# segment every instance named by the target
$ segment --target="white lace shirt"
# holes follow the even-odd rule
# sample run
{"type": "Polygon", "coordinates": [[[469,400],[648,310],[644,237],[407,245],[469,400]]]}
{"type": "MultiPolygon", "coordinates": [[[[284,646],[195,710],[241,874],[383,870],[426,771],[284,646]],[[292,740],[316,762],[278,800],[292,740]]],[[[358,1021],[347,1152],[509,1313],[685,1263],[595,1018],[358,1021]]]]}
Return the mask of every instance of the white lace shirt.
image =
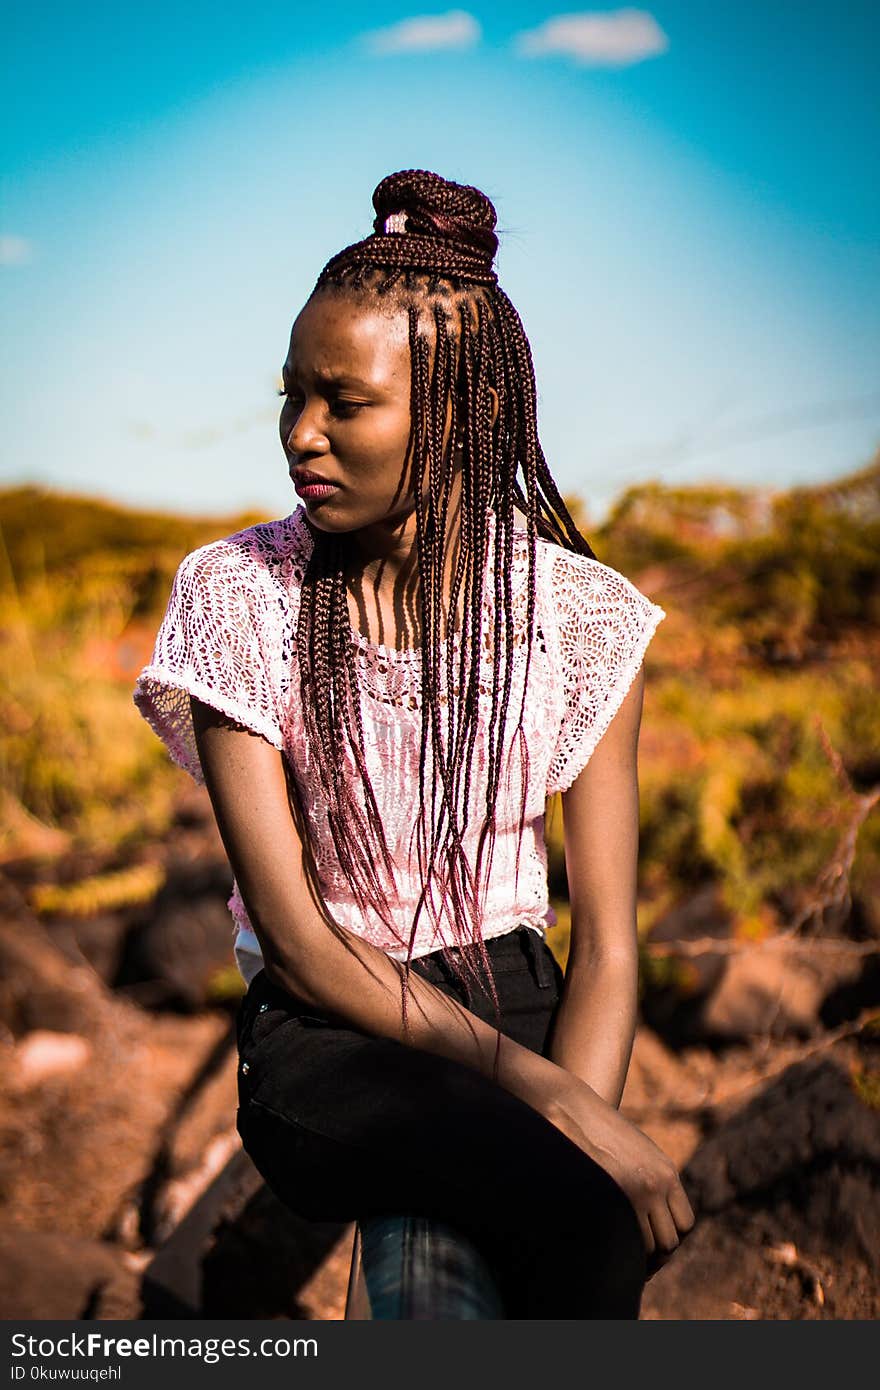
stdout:
{"type": "MultiPolygon", "coordinates": [[[[204,784],[190,713],[190,694],[265,738],[286,757],[297,781],[324,902],[336,922],[401,960],[421,887],[412,849],[412,830],[417,817],[421,727],[420,652],[373,645],[353,629],[367,764],[396,873],[392,902],[396,939],[378,914],[359,910],[336,858],[317,778],[308,759],[300,709],[301,693],[295,640],[300,588],[312,542],[302,506],[287,517],[255,525],[191,551],[180,563],[150,661],[137,678],[132,699],[176,762],[204,784]]],[[[541,539],[537,541],[535,623],[524,718],[529,764],[524,834],[518,839],[523,770],[513,730],[519,713],[525,667],[527,607],[527,535],[522,528],[515,533],[512,579],[515,660],[496,816],[497,834],[484,896],[483,937],[488,940],[524,923],[540,933],[555,920],[548,898],[544,818],[547,796],[568,789],[583,770],[630,688],[651,637],[666,613],[615,569],[541,539]]],[[[493,658],[485,637],[481,645],[480,720],[471,771],[471,797],[463,844],[474,854],[485,810],[486,731],[491,705],[493,658]]],[[[262,967],[261,950],[235,880],[228,904],[233,920],[235,957],[246,982],[262,967]]],[[[413,957],[455,942],[441,903],[419,919],[413,957]]],[[[491,635],[494,588],[488,579],[484,587],[483,633],[491,635]]]]}

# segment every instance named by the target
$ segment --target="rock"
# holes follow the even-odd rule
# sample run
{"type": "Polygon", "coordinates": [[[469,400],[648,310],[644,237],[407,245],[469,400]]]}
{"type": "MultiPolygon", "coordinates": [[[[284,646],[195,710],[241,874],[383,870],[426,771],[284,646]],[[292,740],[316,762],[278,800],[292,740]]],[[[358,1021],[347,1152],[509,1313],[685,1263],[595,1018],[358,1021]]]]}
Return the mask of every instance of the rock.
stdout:
{"type": "Polygon", "coordinates": [[[235,1219],[227,1218],[217,1228],[203,1264],[203,1317],[289,1318],[309,1318],[315,1296],[329,1296],[329,1279],[321,1279],[322,1271],[329,1274],[328,1263],[338,1271],[350,1264],[353,1228],[350,1223],[306,1221],[287,1208],[263,1184],[235,1219]]]}
{"type": "Polygon", "coordinates": [[[105,984],[112,985],[119,972],[125,948],[125,941],[132,926],[142,913],[142,909],[129,908],[105,912],[88,917],[54,917],[47,930],[58,949],[72,962],[81,964],[85,962],[92,967],[105,984]]]}
{"type": "MultiPolygon", "coordinates": [[[[708,951],[692,956],[672,953],[664,958],[654,956],[650,961],[653,968],[643,972],[643,989],[640,1006],[642,1015],[650,1027],[675,1046],[701,1038],[699,1020],[704,1001],[717,989],[727,969],[728,958],[724,953],[708,951]]],[[[711,938],[725,941],[730,937],[731,919],[729,911],[722,902],[717,883],[705,885],[677,904],[657,921],[650,932],[649,944],[711,938]]]]}
{"type": "Polygon", "coordinates": [[[184,1179],[204,1162],[206,1153],[213,1141],[234,1127],[238,1101],[237,1090],[238,1055],[231,1034],[228,1038],[228,1049],[222,1056],[218,1056],[208,1074],[203,1076],[197,1089],[187,1099],[186,1105],[175,1118],[174,1131],[168,1146],[168,1173],[171,1180],[184,1179]]]}
{"type": "Polygon", "coordinates": [[[166,1183],[154,1205],[152,1237],[158,1243],[169,1237],[201,1197],[207,1185],[222,1172],[228,1162],[240,1148],[240,1139],[235,1129],[217,1135],[207,1144],[198,1165],[188,1171],[185,1175],[172,1179],[166,1183]]]}
{"type": "Polygon", "coordinates": [[[853,930],[864,937],[871,938],[880,942],[880,872],[863,870],[859,882],[852,885],[852,916],[851,921],[853,930]]]}
{"type": "MultiPolygon", "coordinates": [[[[686,1170],[689,1191],[702,1210],[718,1211],[736,1201],[762,1195],[781,1184],[795,1196],[802,1191],[811,1173],[825,1180],[829,1164],[851,1173],[873,1170],[876,1192],[869,1204],[877,1224],[877,1239],[869,1249],[854,1236],[859,1254],[880,1261],[880,1113],[862,1100],[843,1066],[828,1057],[794,1064],[726,1122],[702,1144],[686,1170]]],[[[834,1237],[841,1234],[836,1223],[834,1237]]]]}
{"type": "Polygon", "coordinates": [[[231,875],[227,864],[212,858],[204,862],[171,867],[165,884],[146,913],[130,931],[115,985],[125,990],[143,1006],[193,1011],[211,1003],[211,981],[219,972],[233,965],[233,922],[226,903],[231,891],[231,875]]]}
{"type": "MultiPolygon", "coordinates": [[[[818,951],[811,940],[792,938],[779,945],[770,939],[733,942],[734,949],[715,952],[710,948],[693,956],[673,948],[659,967],[655,956],[645,970],[641,1012],[645,1022],[675,1048],[703,1042],[717,1047],[750,1040],[809,1036],[880,1001],[880,957],[857,955],[849,938],[825,935],[818,951]]],[[[715,887],[708,887],[666,915],[651,932],[649,942],[690,942],[698,938],[729,940],[729,918],[718,902],[715,887]]]]}
{"type": "Polygon", "coordinates": [[[77,1071],[87,1063],[92,1053],[92,1046],[86,1039],[70,1033],[58,1033],[45,1030],[34,1030],[15,1046],[9,1064],[14,1088],[20,1090],[28,1089],[48,1079],[69,1075],[77,1071]]]}
{"type": "Polygon", "coordinates": [[[799,958],[795,950],[766,949],[757,944],[732,956],[723,978],[700,1010],[700,1032],[704,1038],[715,1040],[740,1040],[762,1036],[808,1035],[815,1029],[826,987],[816,961],[805,955],[799,958]]]}
{"type": "Polygon", "coordinates": [[[825,994],[820,1011],[820,1019],[825,1028],[834,1028],[846,1021],[856,1018],[865,1010],[880,1006],[880,949],[877,954],[866,956],[853,976],[839,981],[825,994]]]}
{"type": "Polygon", "coordinates": [[[636,1032],[621,1106],[641,1113],[653,1106],[660,1108],[693,1108],[700,1105],[705,1096],[705,1084],[701,1075],[697,1074],[649,1028],[640,1025],[636,1032]]]}
{"type": "Polygon", "coordinates": [[[144,1317],[159,1318],[207,1317],[212,1318],[308,1318],[321,1315],[328,1305],[338,1308],[341,1279],[350,1262],[353,1228],[350,1224],[306,1221],[289,1210],[266,1188],[247,1155],[239,1148],[159,1250],[143,1275],[144,1317]]]}
{"type": "Polygon", "coordinates": [[[700,1126],[693,1116],[685,1117],[675,1112],[698,1109],[705,1096],[705,1082],[697,1072],[686,1065],[648,1028],[640,1026],[637,1030],[620,1108],[625,1117],[632,1119],[680,1167],[690,1158],[700,1139],[700,1126]]]}
{"type": "Polygon", "coordinates": [[[141,1317],[140,1275],[121,1252],[104,1243],[55,1233],[6,1226],[0,1229],[0,1315],[3,1319],[20,1321],[29,1320],[135,1319],[141,1317]]]}
{"type": "Polygon", "coordinates": [[[15,1089],[10,1067],[0,1073],[0,1186],[4,1207],[23,1227],[89,1239],[110,1239],[135,1247],[143,1241],[139,1223],[141,1193],[158,1182],[157,1164],[180,1111],[229,1034],[229,1020],[216,1013],[193,1018],[167,1014],[151,1018],[124,1001],[110,999],[94,1022],[88,1041],[93,1049],[86,1065],[25,1090],[15,1089]],[[132,1203],[139,1203],[131,1220],[132,1203]]]}
{"type": "Polygon", "coordinates": [[[31,919],[17,922],[0,921],[0,1021],[15,1038],[34,1029],[91,1035],[105,998],[105,992],[98,977],[86,966],[75,966],[58,951],[39,922],[31,919]]]}
{"type": "Polygon", "coordinates": [[[755,1098],[722,1121],[717,1131],[703,1142],[683,1171],[683,1181],[698,1218],[696,1226],[670,1261],[648,1282],[642,1317],[741,1318],[758,1309],[762,1318],[877,1317],[880,1312],[880,1112],[861,1100],[844,1065],[827,1057],[794,1064],[755,1098]]]}
{"type": "Polygon", "coordinates": [[[874,1320],[880,1313],[880,1292],[864,1264],[816,1254],[785,1239],[785,1229],[765,1209],[753,1214],[738,1208],[735,1212],[704,1217],[669,1262],[646,1284],[640,1315],[643,1320],[874,1320]],[[791,1262],[780,1259],[779,1252],[789,1246],[796,1254],[791,1262]]]}

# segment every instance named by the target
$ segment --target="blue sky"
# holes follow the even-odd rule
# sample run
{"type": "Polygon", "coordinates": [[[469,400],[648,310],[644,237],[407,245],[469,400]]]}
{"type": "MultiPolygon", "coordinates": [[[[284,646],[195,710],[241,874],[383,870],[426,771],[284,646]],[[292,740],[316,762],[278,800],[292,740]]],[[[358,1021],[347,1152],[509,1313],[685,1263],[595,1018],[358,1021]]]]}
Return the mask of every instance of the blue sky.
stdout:
{"type": "Polygon", "coordinates": [[[292,321],[328,256],[370,230],[372,187],[391,170],[421,166],[484,188],[499,209],[499,278],[520,311],[536,357],[542,443],[559,486],[583,497],[597,522],[624,486],[645,479],[785,485],[834,477],[867,463],[880,442],[880,178],[880,102],[874,92],[880,16],[875,0],[843,0],[834,8],[807,0],[663,0],[643,8],[591,10],[517,1],[502,7],[412,4],[234,5],[154,1],[147,7],[17,2],[6,7],[0,289],[6,349],[2,483],[33,481],[149,506],[213,514],[248,505],[281,516],[297,505],[276,435],[276,379],[292,321]]]}

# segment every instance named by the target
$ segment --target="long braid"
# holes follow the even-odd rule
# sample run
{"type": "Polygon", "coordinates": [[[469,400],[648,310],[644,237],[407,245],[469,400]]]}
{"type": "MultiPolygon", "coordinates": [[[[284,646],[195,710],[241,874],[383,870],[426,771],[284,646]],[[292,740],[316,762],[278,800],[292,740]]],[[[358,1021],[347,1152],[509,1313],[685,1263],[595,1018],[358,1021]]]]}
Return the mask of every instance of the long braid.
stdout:
{"type": "Polygon", "coordinates": [[[453,944],[463,948],[448,962],[465,983],[486,984],[499,1020],[498,994],[482,934],[482,913],[496,836],[495,814],[501,777],[515,648],[512,564],[516,508],[525,513],[528,539],[526,669],[514,743],[522,767],[520,837],[524,828],[528,781],[528,753],[523,725],[536,605],[536,538],[592,557],[551,476],[537,434],[537,393],[530,347],[518,313],[499,285],[492,265],[497,246],[494,207],[480,191],[417,169],[384,178],[374,191],[374,233],[328,260],[312,291],[383,301],[407,313],[411,371],[411,483],[415,510],[421,637],[421,733],[419,759],[419,813],[412,834],[420,875],[420,893],[406,942],[393,930],[390,906],[395,871],[366,764],[357,675],[345,586],[346,540],[312,529],[314,548],[304,576],[297,639],[307,743],[328,808],[330,831],[340,866],[360,907],[372,906],[407,950],[402,979],[404,1030],[412,950],[423,909],[439,926],[434,891],[448,902],[453,944]],[[464,850],[487,645],[493,670],[486,741],[488,763],[485,807],[475,865],[464,850]],[[443,446],[447,422],[462,447],[459,551],[450,583],[445,663],[441,657],[448,512],[454,474],[454,448],[443,446]],[[493,625],[484,633],[485,564],[493,570],[493,625]],[[492,425],[490,387],[498,394],[498,413],[492,425]],[[489,548],[490,512],[495,524],[489,548]]]}

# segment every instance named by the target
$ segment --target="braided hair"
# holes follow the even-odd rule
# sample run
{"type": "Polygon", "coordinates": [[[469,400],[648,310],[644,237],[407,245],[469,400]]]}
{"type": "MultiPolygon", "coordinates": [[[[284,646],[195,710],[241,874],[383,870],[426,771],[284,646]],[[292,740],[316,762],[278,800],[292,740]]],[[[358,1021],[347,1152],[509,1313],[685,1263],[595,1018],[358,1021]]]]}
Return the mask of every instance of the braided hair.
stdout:
{"type": "Polygon", "coordinates": [[[549,472],[538,438],[535,377],[530,347],[518,313],[500,286],[492,264],[498,245],[495,208],[482,192],[423,170],[406,170],[384,178],[373,191],[374,233],[340,251],[323,267],[309,299],[328,293],[407,314],[411,370],[410,454],[416,519],[421,637],[421,739],[419,773],[419,814],[414,832],[422,890],[406,940],[394,928],[387,901],[395,870],[367,768],[346,589],[347,536],[311,528],[314,544],[302,585],[297,637],[306,738],[329,810],[329,828],[341,868],[362,911],[369,903],[407,950],[402,976],[403,1031],[408,1028],[406,1002],[413,943],[422,911],[435,915],[434,889],[450,904],[454,951],[443,951],[452,972],[466,984],[486,984],[499,1019],[497,992],[482,935],[482,885],[488,881],[496,830],[495,813],[515,652],[511,584],[515,508],[525,513],[528,537],[527,648],[523,695],[515,731],[523,768],[520,838],[524,830],[529,762],[523,723],[535,605],[536,536],[592,557],[549,472]],[[475,865],[468,862],[464,847],[480,696],[480,651],[488,641],[494,661],[486,755],[488,767],[485,810],[475,865]],[[461,446],[460,546],[449,598],[449,614],[456,613],[460,595],[464,613],[457,656],[450,641],[442,671],[440,634],[445,545],[454,451],[443,444],[449,411],[451,438],[461,446]],[[484,566],[494,580],[494,631],[483,633],[484,566]],[[487,557],[490,510],[494,517],[494,551],[487,557]],[[426,780],[430,780],[430,818],[426,806],[426,780]],[[426,774],[429,744],[433,776],[426,774]],[[441,701],[442,677],[449,697],[441,701]]]}

